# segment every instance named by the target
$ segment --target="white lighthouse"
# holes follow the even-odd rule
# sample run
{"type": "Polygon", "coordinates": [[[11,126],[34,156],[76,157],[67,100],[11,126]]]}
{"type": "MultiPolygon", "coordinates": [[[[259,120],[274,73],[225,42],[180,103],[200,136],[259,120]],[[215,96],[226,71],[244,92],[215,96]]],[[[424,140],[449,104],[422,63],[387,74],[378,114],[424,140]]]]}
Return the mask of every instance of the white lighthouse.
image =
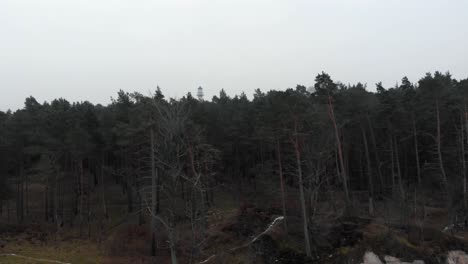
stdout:
{"type": "Polygon", "coordinates": [[[203,89],[200,85],[198,88],[197,95],[199,101],[203,101],[203,95],[204,97],[203,89]]]}

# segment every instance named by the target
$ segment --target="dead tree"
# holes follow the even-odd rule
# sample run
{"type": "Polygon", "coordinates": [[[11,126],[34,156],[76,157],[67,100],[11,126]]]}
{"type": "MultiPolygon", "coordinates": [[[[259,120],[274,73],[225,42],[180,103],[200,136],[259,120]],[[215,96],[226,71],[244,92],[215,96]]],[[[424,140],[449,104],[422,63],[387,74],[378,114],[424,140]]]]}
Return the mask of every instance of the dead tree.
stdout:
{"type": "Polygon", "coordinates": [[[188,117],[187,113],[176,103],[160,105],[155,103],[154,106],[158,114],[158,125],[157,129],[158,141],[154,140],[156,132],[150,127],[150,146],[151,184],[141,190],[146,190],[150,188],[151,201],[146,200],[147,195],[141,194],[145,201],[147,210],[151,218],[151,227],[153,236],[157,227],[156,223],[160,223],[168,235],[172,264],[177,264],[177,245],[176,230],[177,224],[175,220],[178,196],[177,193],[179,189],[178,187],[184,176],[184,168],[186,164],[183,159],[187,156],[187,145],[184,139],[188,117]],[[157,210],[157,197],[159,193],[164,194],[167,198],[168,203],[166,208],[162,211],[157,210]],[[160,184],[158,189],[159,175],[158,170],[163,171],[164,181],[164,185],[160,184]]]}
{"type": "Polygon", "coordinates": [[[342,144],[334,112],[332,100],[332,96],[330,94],[328,97],[328,112],[330,119],[332,122],[335,134],[336,140],[336,146],[338,150],[338,156],[340,167],[340,171],[343,185],[343,189],[345,193],[345,195],[347,206],[349,206],[350,200],[348,188],[348,179],[347,175],[344,161],[343,154],[342,144]]]}
{"type": "Polygon", "coordinates": [[[437,151],[439,164],[441,175],[443,186],[445,191],[447,192],[448,190],[448,183],[446,174],[445,170],[442,156],[441,143],[441,137],[440,118],[439,102],[437,98],[436,103],[436,113],[437,125],[436,123],[437,129],[436,141],[437,147],[437,151]]]}
{"type": "MultiPolygon", "coordinates": [[[[193,200],[189,202],[190,206],[190,217],[192,233],[192,252],[196,251],[200,251],[200,247],[204,240],[207,223],[207,197],[208,179],[214,174],[210,174],[210,169],[217,160],[219,156],[219,151],[212,147],[211,145],[202,143],[200,131],[196,129],[191,129],[192,133],[188,133],[190,138],[187,148],[189,167],[192,175],[182,176],[189,185],[190,183],[191,194],[189,199],[193,200]]],[[[191,258],[194,256],[191,253],[191,258]]]]}

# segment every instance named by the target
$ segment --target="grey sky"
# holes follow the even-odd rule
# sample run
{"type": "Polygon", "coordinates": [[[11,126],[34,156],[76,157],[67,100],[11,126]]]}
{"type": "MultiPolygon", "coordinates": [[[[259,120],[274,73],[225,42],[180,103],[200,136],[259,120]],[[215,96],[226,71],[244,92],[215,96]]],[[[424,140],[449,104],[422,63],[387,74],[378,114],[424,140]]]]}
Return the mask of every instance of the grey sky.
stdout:
{"type": "Polygon", "coordinates": [[[159,84],[166,96],[180,97],[190,91],[195,95],[197,86],[203,86],[208,99],[223,87],[230,96],[245,91],[249,96],[256,87],[265,90],[293,87],[297,84],[312,85],[316,74],[323,70],[329,73],[334,80],[346,83],[364,82],[373,90],[375,82],[382,81],[386,87],[392,85],[406,74],[412,82],[423,76],[425,72],[437,70],[452,72],[455,78],[468,78],[468,1],[460,0],[279,0],[166,0],[0,0],[0,110],[22,108],[25,97],[32,95],[40,101],[63,97],[71,101],[88,100],[94,103],[108,103],[118,90],[137,91],[147,94],[159,84]]]}

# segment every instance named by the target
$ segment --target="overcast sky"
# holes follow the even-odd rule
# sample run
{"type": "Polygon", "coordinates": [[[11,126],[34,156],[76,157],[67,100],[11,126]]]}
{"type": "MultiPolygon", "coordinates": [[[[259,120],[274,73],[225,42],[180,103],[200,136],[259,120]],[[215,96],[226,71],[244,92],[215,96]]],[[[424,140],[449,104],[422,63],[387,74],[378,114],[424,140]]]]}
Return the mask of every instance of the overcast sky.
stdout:
{"type": "Polygon", "coordinates": [[[462,0],[252,0],[74,0],[0,0],[0,110],[22,108],[25,97],[32,95],[40,102],[60,97],[73,101],[89,100],[94,103],[107,104],[119,89],[147,94],[159,85],[166,96],[179,98],[189,92],[196,95],[196,88],[201,85],[209,99],[223,87],[230,96],[244,91],[250,96],[256,87],[264,90],[283,89],[301,84],[311,86],[316,75],[323,70],[330,74],[334,80],[346,83],[364,82],[373,90],[376,82],[382,81],[386,87],[393,85],[406,74],[414,83],[428,71],[450,71],[455,78],[468,78],[468,1],[462,0]]]}

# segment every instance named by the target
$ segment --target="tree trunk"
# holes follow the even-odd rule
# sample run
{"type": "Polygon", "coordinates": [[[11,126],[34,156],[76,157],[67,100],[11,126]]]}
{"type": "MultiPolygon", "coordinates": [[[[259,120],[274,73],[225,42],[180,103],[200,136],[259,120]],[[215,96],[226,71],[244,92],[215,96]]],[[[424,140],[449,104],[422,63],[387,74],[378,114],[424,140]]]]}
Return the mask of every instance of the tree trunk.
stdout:
{"type": "Polygon", "coordinates": [[[86,191],[86,209],[87,217],[88,235],[88,240],[91,236],[91,221],[92,213],[90,201],[90,194],[92,186],[91,182],[92,178],[90,176],[88,179],[88,183],[86,191]]]}
{"type": "Polygon", "coordinates": [[[401,199],[405,198],[404,197],[404,191],[403,186],[401,173],[400,162],[398,146],[398,141],[395,136],[395,141],[394,139],[395,145],[395,156],[396,160],[397,174],[399,187],[399,191],[401,199]]]}
{"type": "Polygon", "coordinates": [[[58,170],[53,169],[55,170],[53,172],[55,177],[54,180],[54,218],[56,225],[56,233],[58,234],[60,230],[61,222],[59,219],[58,210],[59,203],[58,194],[58,170]]]}
{"type": "Polygon", "coordinates": [[[202,185],[200,189],[199,187],[200,197],[200,233],[203,237],[205,235],[206,225],[207,227],[206,220],[206,208],[205,191],[202,185]]]}
{"type": "Polygon", "coordinates": [[[396,184],[395,183],[395,169],[394,152],[394,148],[393,137],[391,133],[390,134],[389,136],[390,140],[390,145],[391,163],[391,174],[392,188],[392,192],[395,193],[396,184]]]}
{"type": "MultiPolygon", "coordinates": [[[[151,148],[150,152],[151,166],[151,198],[152,196],[151,203],[151,209],[155,215],[156,214],[157,214],[156,202],[158,189],[157,188],[158,177],[157,170],[155,164],[155,159],[154,154],[155,150],[154,141],[154,133],[152,127],[150,130],[150,140],[151,148]]],[[[151,243],[151,249],[150,251],[152,256],[156,256],[156,252],[155,229],[155,225],[156,225],[154,216],[153,218],[152,216],[150,226],[152,240],[151,243]]]]}
{"type": "Polygon", "coordinates": [[[463,181],[463,202],[464,210],[468,209],[467,208],[467,176],[466,170],[465,149],[465,134],[464,136],[465,131],[464,127],[465,125],[464,114],[466,117],[466,113],[461,114],[460,123],[460,136],[461,156],[462,169],[463,181]]]}
{"type": "Polygon", "coordinates": [[[300,199],[302,211],[303,221],[303,228],[305,243],[305,249],[307,256],[311,257],[311,252],[309,234],[307,221],[307,217],[305,201],[303,186],[303,180],[301,164],[301,158],[300,154],[298,138],[297,129],[297,121],[295,121],[294,133],[295,133],[293,142],[294,144],[296,158],[298,178],[299,182],[298,181],[300,193],[300,199]]]}
{"type": "MultiPolygon", "coordinates": [[[[468,209],[468,204],[467,185],[467,178],[468,176],[466,170],[466,157],[465,159],[465,164],[464,162],[465,167],[464,178],[464,187],[463,185],[464,199],[465,209],[468,209]]],[[[467,132],[466,136],[467,144],[468,142],[468,113],[466,103],[465,101],[464,108],[464,125],[465,129],[464,130],[466,134],[467,132]]],[[[464,146],[465,142],[464,141],[462,145],[464,146]]],[[[464,136],[465,138],[465,135],[464,136]]]]}
{"type": "Polygon", "coordinates": [[[125,166],[126,166],[125,181],[125,185],[127,197],[128,208],[128,213],[132,213],[133,211],[133,193],[131,177],[132,172],[131,168],[130,159],[129,157],[126,157],[125,166]]]}
{"type": "Polygon", "coordinates": [[[28,174],[23,171],[24,175],[24,184],[23,186],[25,190],[25,213],[27,217],[29,214],[29,180],[28,174]]]}
{"type": "Polygon", "coordinates": [[[44,209],[44,213],[45,221],[48,222],[49,218],[49,178],[47,175],[46,180],[46,185],[44,191],[44,204],[45,208],[44,209]]]}
{"type": "Polygon", "coordinates": [[[18,175],[17,180],[17,204],[16,202],[17,210],[17,219],[18,223],[22,223],[24,219],[24,173],[23,164],[21,164],[18,175]]]}
{"type": "Polygon", "coordinates": [[[284,226],[286,233],[287,231],[287,216],[286,209],[285,192],[283,176],[283,172],[282,165],[281,155],[279,139],[277,139],[276,149],[277,155],[278,168],[280,181],[281,194],[282,198],[282,206],[284,221],[284,226]]]}
{"type": "Polygon", "coordinates": [[[417,177],[418,185],[422,184],[421,183],[421,172],[419,156],[418,140],[416,126],[416,122],[414,113],[412,114],[413,132],[414,141],[415,155],[416,161],[417,177]]]}
{"type": "MultiPolygon", "coordinates": [[[[200,221],[199,225],[200,229],[200,234],[204,235],[206,227],[206,202],[204,198],[205,196],[205,190],[203,184],[202,174],[196,171],[195,162],[195,157],[193,151],[193,146],[189,144],[188,150],[190,165],[192,171],[194,183],[193,185],[192,210],[192,218],[194,221],[197,217],[196,213],[198,209],[197,210],[196,197],[198,192],[200,196],[200,203],[199,207],[200,218],[199,216],[200,221]]],[[[193,243],[195,246],[196,242],[194,239],[193,243]]]]}
{"type": "Polygon", "coordinates": [[[369,150],[368,145],[367,138],[365,130],[363,126],[361,126],[362,135],[364,144],[366,158],[367,168],[368,183],[369,191],[369,215],[372,216],[374,215],[374,203],[373,205],[374,197],[374,193],[372,176],[372,172],[371,167],[369,150]]]}
{"type": "Polygon", "coordinates": [[[379,153],[376,142],[376,140],[373,127],[372,126],[371,119],[370,121],[369,115],[366,115],[370,131],[371,138],[375,154],[375,158],[377,165],[377,170],[381,187],[380,188],[380,192],[382,192],[384,188],[385,185],[383,180],[383,176],[381,170],[381,163],[379,153]]]}
{"type": "Polygon", "coordinates": [[[5,202],[7,202],[7,222],[10,223],[10,201],[9,199],[5,202]]]}
{"type": "Polygon", "coordinates": [[[169,240],[170,238],[169,244],[170,242],[171,259],[171,263],[173,264],[177,264],[179,262],[177,261],[176,246],[175,241],[174,234],[173,230],[170,230],[169,235],[169,240]]]}
{"type": "Polygon", "coordinates": [[[348,179],[344,163],[343,155],[342,150],[342,145],[334,113],[332,101],[332,97],[330,95],[328,98],[329,115],[334,127],[335,135],[337,144],[338,154],[341,170],[340,170],[342,178],[344,193],[345,191],[345,196],[347,205],[349,206],[350,201],[348,187],[348,179]]]}
{"type": "Polygon", "coordinates": [[[21,224],[24,220],[24,170],[23,166],[21,166],[20,171],[20,204],[19,202],[20,209],[19,211],[20,219],[21,224]]]}
{"type": "Polygon", "coordinates": [[[83,161],[84,160],[80,159],[79,167],[80,179],[80,185],[79,183],[80,188],[79,205],[79,214],[80,224],[79,228],[80,238],[82,234],[82,228],[83,222],[84,220],[83,215],[84,191],[84,178],[83,165],[83,161]]]}
{"type": "Polygon", "coordinates": [[[448,183],[446,174],[444,166],[442,157],[441,144],[441,137],[440,124],[440,120],[439,103],[437,98],[436,102],[436,106],[437,124],[437,138],[436,136],[437,149],[439,164],[441,172],[441,176],[443,185],[446,192],[448,192],[448,183]]]}
{"type": "Polygon", "coordinates": [[[105,189],[106,191],[104,180],[104,153],[102,153],[101,158],[100,179],[101,183],[101,198],[103,214],[106,220],[107,218],[108,220],[108,213],[105,196],[105,189]]]}

